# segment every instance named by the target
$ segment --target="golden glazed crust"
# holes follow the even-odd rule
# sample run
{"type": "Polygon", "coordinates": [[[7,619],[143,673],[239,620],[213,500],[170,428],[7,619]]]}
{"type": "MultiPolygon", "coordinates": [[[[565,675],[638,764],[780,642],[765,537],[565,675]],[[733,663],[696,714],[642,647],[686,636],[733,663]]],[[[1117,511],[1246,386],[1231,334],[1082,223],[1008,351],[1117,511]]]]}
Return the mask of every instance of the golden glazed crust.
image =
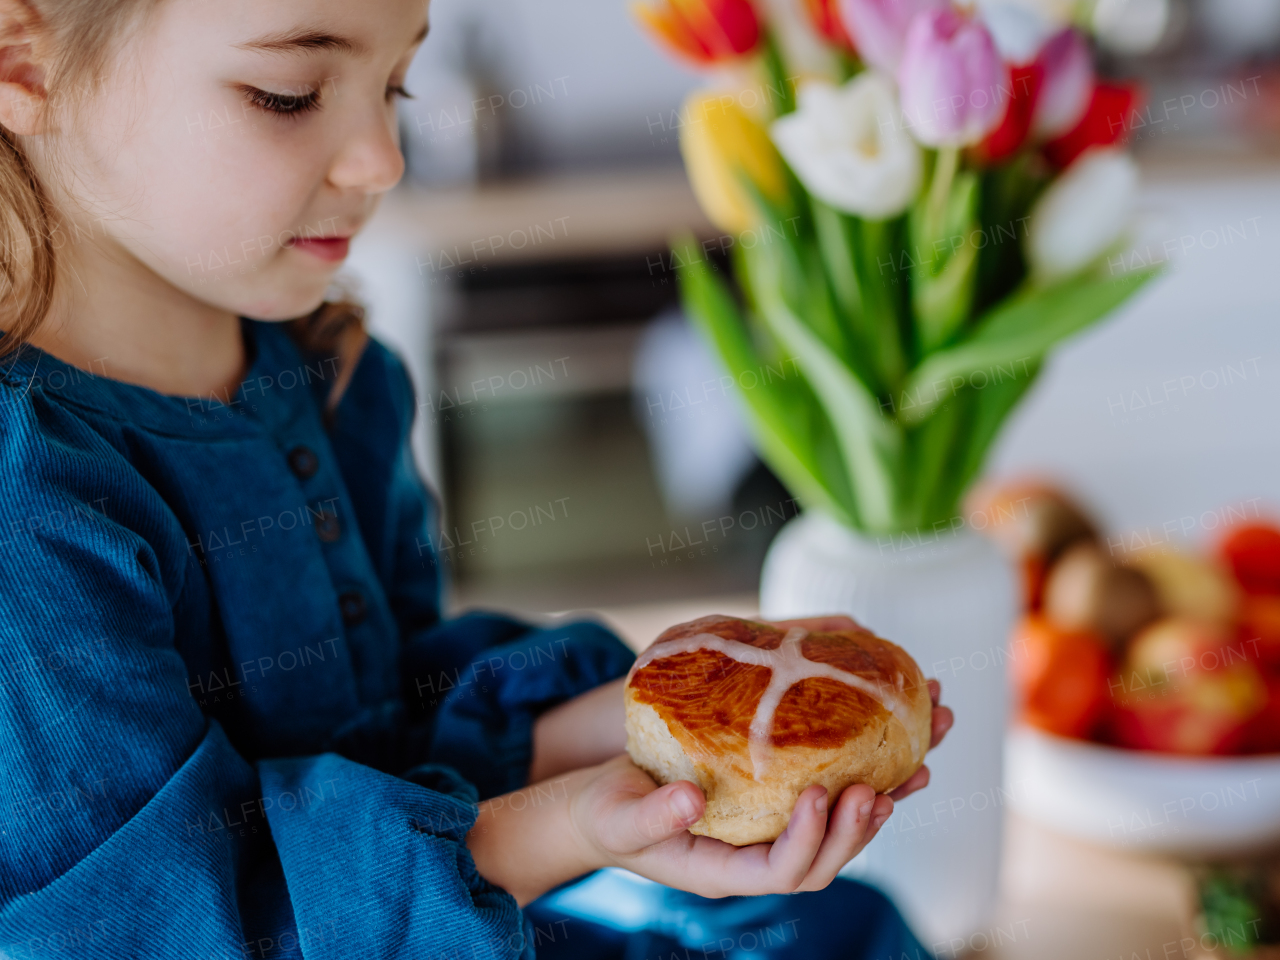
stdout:
{"type": "Polygon", "coordinates": [[[930,737],[932,706],[924,678],[912,658],[895,645],[863,629],[815,633],[715,615],[668,629],[636,662],[627,679],[625,698],[629,755],[661,784],[686,779],[700,785],[707,797],[706,812],[690,831],[738,845],[771,841],[784,831],[798,795],[811,784],[825,785],[833,798],[848,785],[864,782],[880,793],[904,783],[923,761],[930,737]]]}

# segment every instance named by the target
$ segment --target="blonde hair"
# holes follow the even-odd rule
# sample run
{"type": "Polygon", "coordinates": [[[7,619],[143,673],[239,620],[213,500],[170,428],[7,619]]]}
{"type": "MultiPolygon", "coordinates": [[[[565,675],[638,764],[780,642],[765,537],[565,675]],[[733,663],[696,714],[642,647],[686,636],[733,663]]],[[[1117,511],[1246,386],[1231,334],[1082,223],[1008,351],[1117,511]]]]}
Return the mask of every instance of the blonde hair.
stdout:
{"type": "MultiPolygon", "coordinates": [[[[17,349],[30,340],[49,313],[56,281],[62,219],[15,134],[0,124],[0,332],[0,357],[17,349]]],[[[28,9],[33,43],[53,52],[45,79],[46,109],[74,106],[73,91],[88,92],[99,82],[113,43],[154,9],[161,0],[12,0],[28,9]]],[[[304,350],[336,350],[340,357],[340,382],[349,377],[349,368],[358,358],[363,335],[363,312],[357,304],[345,301],[323,304],[309,316],[290,322],[290,333],[304,350]]]]}

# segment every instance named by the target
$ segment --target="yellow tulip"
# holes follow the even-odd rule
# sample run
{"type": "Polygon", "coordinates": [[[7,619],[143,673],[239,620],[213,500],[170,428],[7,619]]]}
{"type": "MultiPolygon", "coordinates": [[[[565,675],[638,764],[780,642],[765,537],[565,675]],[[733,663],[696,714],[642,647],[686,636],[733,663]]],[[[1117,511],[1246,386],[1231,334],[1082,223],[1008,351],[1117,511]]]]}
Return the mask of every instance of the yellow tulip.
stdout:
{"type": "Polygon", "coordinates": [[[789,206],[788,188],[782,161],[766,130],[746,113],[732,96],[699,91],[686,100],[684,111],[685,123],[681,133],[680,144],[687,172],[696,196],[708,217],[717,227],[734,234],[750,229],[762,219],[759,207],[743,184],[744,178],[771,202],[784,209],[789,206]]]}

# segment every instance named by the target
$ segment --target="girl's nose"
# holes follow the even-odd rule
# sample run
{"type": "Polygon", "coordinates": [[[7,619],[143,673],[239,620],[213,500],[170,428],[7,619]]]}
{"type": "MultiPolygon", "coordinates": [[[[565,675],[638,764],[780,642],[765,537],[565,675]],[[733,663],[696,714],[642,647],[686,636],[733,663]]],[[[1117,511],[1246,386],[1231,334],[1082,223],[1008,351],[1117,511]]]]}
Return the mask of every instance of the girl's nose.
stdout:
{"type": "Polygon", "coordinates": [[[329,176],[330,182],[340,190],[358,190],[371,194],[386,192],[396,185],[403,174],[405,165],[399,146],[394,113],[388,116],[382,115],[372,117],[344,142],[334,160],[329,176]]]}

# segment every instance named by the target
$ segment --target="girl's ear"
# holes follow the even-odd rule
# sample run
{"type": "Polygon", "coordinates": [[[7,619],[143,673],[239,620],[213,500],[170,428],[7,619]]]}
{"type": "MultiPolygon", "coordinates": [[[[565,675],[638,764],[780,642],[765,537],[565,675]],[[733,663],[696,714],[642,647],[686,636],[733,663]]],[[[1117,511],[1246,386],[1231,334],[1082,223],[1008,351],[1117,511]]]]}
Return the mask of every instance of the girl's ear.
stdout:
{"type": "Polygon", "coordinates": [[[49,99],[45,83],[46,70],[39,51],[40,17],[25,0],[0,0],[0,124],[14,134],[33,135],[43,132],[49,99]]]}

